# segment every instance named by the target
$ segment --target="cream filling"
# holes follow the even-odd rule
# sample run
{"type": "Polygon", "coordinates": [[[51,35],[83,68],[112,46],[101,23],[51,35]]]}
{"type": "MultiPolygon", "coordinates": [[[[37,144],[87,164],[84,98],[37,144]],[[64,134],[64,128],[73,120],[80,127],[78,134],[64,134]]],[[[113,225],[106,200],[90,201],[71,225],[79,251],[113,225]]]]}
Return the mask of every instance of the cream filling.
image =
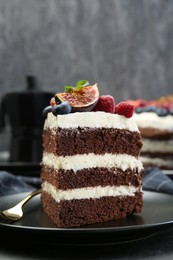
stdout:
{"type": "Polygon", "coordinates": [[[129,118],[116,114],[103,112],[99,111],[101,112],[79,112],[62,115],[59,115],[55,116],[51,113],[48,113],[47,118],[44,125],[44,129],[49,128],[51,129],[56,128],[76,128],[80,127],[85,128],[85,127],[94,128],[110,128],[125,129],[133,132],[134,131],[139,132],[138,127],[136,123],[133,118],[133,117],[129,118]]]}
{"type": "Polygon", "coordinates": [[[136,122],[138,126],[138,127],[145,128],[153,128],[170,131],[171,133],[173,130],[173,117],[172,115],[168,115],[163,117],[158,116],[156,113],[152,112],[144,112],[140,113],[134,113],[133,117],[136,122]]]}
{"type": "Polygon", "coordinates": [[[158,140],[146,139],[144,138],[142,139],[143,143],[142,151],[145,152],[154,152],[169,153],[173,153],[173,140],[158,140]]]}
{"type": "Polygon", "coordinates": [[[107,153],[102,155],[97,155],[93,153],[78,155],[68,156],[62,157],[64,156],[55,156],[54,154],[44,152],[42,160],[43,164],[44,164],[57,170],[61,169],[66,170],[72,170],[75,172],[82,169],[101,167],[107,168],[111,168],[113,167],[121,169],[123,171],[124,171],[128,169],[134,170],[132,169],[138,169],[139,173],[143,168],[141,161],[137,159],[133,156],[125,154],[111,154],[107,153]]]}
{"type": "Polygon", "coordinates": [[[164,158],[165,159],[158,158],[154,158],[141,156],[140,158],[143,164],[149,164],[154,165],[160,167],[168,167],[173,168],[173,160],[166,159],[164,158]]]}
{"type": "Polygon", "coordinates": [[[92,198],[95,199],[100,198],[106,196],[106,197],[111,196],[115,197],[118,196],[135,196],[135,192],[140,192],[141,188],[133,186],[123,186],[125,185],[117,186],[111,186],[101,187],[103,186],[92,187],[80,188],[68,190],[61,190],[57,189],[51,184],[46,181],[42,183],[42,190],[46,192],[51,195],[56,202],[59,202],[63,200],[83,199],[88,199],[92,198]]]}

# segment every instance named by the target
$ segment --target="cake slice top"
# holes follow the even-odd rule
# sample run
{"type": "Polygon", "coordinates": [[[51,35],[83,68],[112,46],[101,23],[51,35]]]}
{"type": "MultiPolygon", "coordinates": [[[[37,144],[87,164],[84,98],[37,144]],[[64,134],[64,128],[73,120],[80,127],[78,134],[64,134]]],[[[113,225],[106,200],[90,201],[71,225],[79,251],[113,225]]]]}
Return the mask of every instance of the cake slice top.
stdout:
{"type": "Polygon", "coordinates": [[[148,129],[148,128],[152,130],[152,135],[164,134],[168,133],[173,133],[173,98],[172,94],[167,96],[163,96],[157,99],[151,100],[144,100],[140,99],[134,100],[128,100],[127,102],[133,105],[134,105],[135,109],[134,118],[141,131],[142,128],[142,134],[144,130],[144,129],[148,129]],[[156,129],[155,131],[153,130],[156,129]]]}
{"type": "Polygon", "coordinates": [[[43,113],[45,117],[44,129],[51,128],[49,129],[58,128],[99,128],[106,128],[123,129],[128,130],[132,132],[139,132],[138,126],[133,118],[134,106],[126,102],[122,102],[115,104],[114,96],[108,95],[100,95],[97,84],[92,85],[91,86],[87,80],[82,80],[77,82],[76,87],[69,86],[65,86],[65,91],[61,93],[56,93],[54,97],[50,101],[50,105],[44,109],[43,113]]]}
{"type": "Polygon", "coordinates": [[[44,128],[50,128],[50,129],[59,127],[60,128],[76,128],[80,127],[83,128],[87,127],[92,128],[110,128],[125,129],[133,132],[133,131],[137,132],[139,131],[136,123],[133,118],[133,117],[127,119],[127,118],[121,115],[99,111],[95,112],[91,111],[92,112],[79,112],[62,115],[58,115],[55,117],[52,113],[48,113],[47,118],[45,122],[44,128]]]}
{"type": "Polygon", "coordinates": [[[127,100],[128,103],[134,106],[135,110],[135,113],[141,114],[146,113],[151,113],[155,114],[159,117],[162,117],[173,116],[173,96],[169,95],[167,96],[163,96],[157,99],[151,100],[138,99],[134,100],[127,100]]]}

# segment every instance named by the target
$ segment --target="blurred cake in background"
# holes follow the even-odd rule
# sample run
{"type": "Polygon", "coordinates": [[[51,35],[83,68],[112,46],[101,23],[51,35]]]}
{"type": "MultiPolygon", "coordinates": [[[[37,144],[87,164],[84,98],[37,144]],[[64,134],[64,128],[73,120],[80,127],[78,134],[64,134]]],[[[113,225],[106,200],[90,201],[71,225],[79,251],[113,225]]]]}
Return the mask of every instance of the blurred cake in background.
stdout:
{"type": "Polygon", "coordinates": [[[143,145],[140,158],[143,163],[144,167],[148,167],[155,166],[159,167],[162,169],[168,170],[173,169],[173,95],[169,95],[167,96],[163,96],[157,99],[148,101],[142,99],[132,100],[128,100],[129,103],[134,105],[135,107],[134,119],[135,119],[139,128],[140,129],[143,141],[143,145]]]}

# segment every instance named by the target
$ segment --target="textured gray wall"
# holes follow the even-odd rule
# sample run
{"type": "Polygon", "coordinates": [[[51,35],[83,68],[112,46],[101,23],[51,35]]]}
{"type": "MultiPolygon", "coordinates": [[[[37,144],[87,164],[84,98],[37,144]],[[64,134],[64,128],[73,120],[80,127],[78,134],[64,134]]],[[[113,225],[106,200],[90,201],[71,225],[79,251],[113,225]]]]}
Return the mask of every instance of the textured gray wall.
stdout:
{"type": "MultiPolygon", "coordinates": [[[[25,75],[30,74],[37,76],[40,87],[44,90],[49,90],[55,92],[62,90],[64,85],[69,84],[74,84],[80,79],[87,79],[92,83],[98,82],[101,94],[112,94],[117,101],[129,98],[154,98],[171,93],[173,88],[173,1],[169,0],[72,0],[0,0],[0,96],[7,92],[25,89],[25,75]]],[[[1,141],[0,148],[4,147],[2,134],[0,134],[1,141]]]]}

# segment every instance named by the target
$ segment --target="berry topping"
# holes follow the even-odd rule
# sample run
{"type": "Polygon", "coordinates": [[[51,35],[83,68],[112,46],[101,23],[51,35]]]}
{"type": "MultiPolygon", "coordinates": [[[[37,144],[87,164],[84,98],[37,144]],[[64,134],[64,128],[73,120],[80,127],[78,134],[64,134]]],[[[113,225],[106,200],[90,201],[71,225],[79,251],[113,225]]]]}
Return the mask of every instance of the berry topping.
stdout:
{"type": "Polygon", "coordinates": [[[157,115],[161,117],[168,115],[168,110],[167,109],[163,107],[164,108],[160,107],[157,107],[156,110],[157,115]]]}
{"type": "Polygon", "coordinates": [[[54,101],[52,101],[50,102],[51,106],[53,106],[57,103],[54,101]]]}
{"type": "Polygon", "coordinates": [[[48,113],[51,112],[52,112],[52,106],[51,105],[44,108],[42,113],[44,118],[46,118],[48,113]]]}
{"type": "Polygon", "coordinates": [[[53,115],[57,116],[58,114],[62,115],[63,114],[67,114],[71,112],[71,107],[68,101],[64,101],[66,102],[63,102],[59,104],[57,104],[52,107],[52,111],[53,115]]]}
{"type": "Polygon", "coordinates": [[[135,107],[135,108],[140,107],[144,107],[146,105],[146,101],[142,99],[138,99],[136,100],[129,100],[125,101],[127,102],[135,107]]]}
{"type": "Polygon", "coordinates": [[[116,108],[116,112],[117,114],[125,116],[127,118],[133,117],[132,116],[134,112],[134,108],[135,109],[134,105],[131,104],[127,102],[119,102],[121,103],[117,104],[115,110],[116,108]]]}
{"type": "Polygon", "coordinates": [[[143,107],[137,107],[136,106],[135,111],[137,114],[144,112],[144,111],[143,107]]]}
{"type": "Polygon", "coordinates": [[[97,84],[92,85],[91,86],[87,80],[80,80],[82,81],[78,81],[75,87],[71,86],[64,86],[65,90],[63,93],[59,93],[55,94],[55,101],[57,104],[57,100],[62,101],[68,101],[70,104],[72,108],[72,112],[80,112],[91,111],[95,106],[98,100],[99,96],[99,92],[97,84]]]}
{"type": "Polygon", "coordinates": [[[100,96],[96,105],[94,109],[94,111],[102,111],[110,113],[114,113],[115,111],[115,102],[114,98],[110,95],[104,95],[100,96]]]}
{"type": "Polygon", "coordinates": [[[173,115],[173,108],[172,106],[169,110],[170,115],[173,115]]]}
{"type": "Polygon", "coordinates": [[[157,108],[157,107],[153,105],[150,105],[143,107],[143,111],[146,112],[156,112],[157,108]]]}
{"type": "Polygon", "coordinates": [[[153,100],[148,100],[150,101],[140,99],[134,100],[128,100],[127,102],[133,105],[134,105],[136,114],[137,113],[148,112],[153,112],[157,114],[158,116],[163,117],[169,115],[173,115],[173,95],[169,95],[167,96],[163,96],[157,99],[153,100]]]}
{"type": "Polygon", "coordinates": [[[71,107],[68,101],[64,101],[66,102],[62,102],[57,104],[56,103],[52,106],[53,105],[48,106],[43,109],[43,117],[46,118],[48,113],[51,112],[52,112],[53,115],[56,116],[59,114],[67,114],[71,112],[71,107]]]}

